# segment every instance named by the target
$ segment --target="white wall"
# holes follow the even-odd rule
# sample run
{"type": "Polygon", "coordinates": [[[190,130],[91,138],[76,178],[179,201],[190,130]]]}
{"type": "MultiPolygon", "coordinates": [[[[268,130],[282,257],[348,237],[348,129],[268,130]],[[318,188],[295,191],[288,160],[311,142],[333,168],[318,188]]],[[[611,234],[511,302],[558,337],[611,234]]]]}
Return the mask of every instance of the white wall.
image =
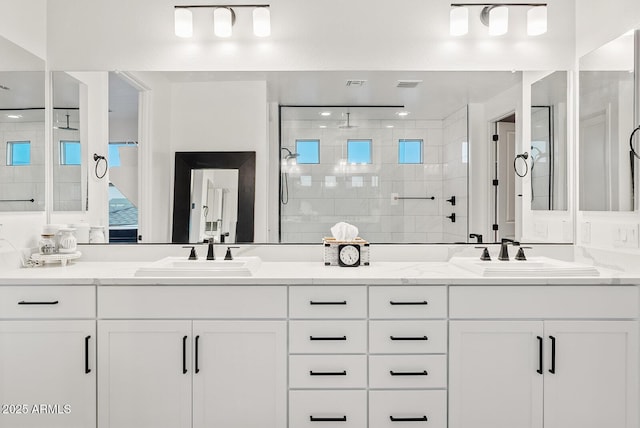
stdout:
{"type": "Polygon", "coordinates": [[[629,31],[640,27],[640,3],[636,0],[617,0],[608,2],[599,0],[575,0],[576,57],[578,58],[629,31]]]}
{"type": "Polygon", "coordinates": [[[194,38],[180,39],[174,35],[173,6],[177,3],[169,0],[120,0],[98,1],[76,0],[48,0],[47,12],[48,60],[52,69],[118,70],[508,70],[512,69],[543,70],[567,68],[573,64],[574,40],[574,1],[549,0],[549,33],[536,37],[527,37],[526,32],[526,7],[510,9],[510,34],[500,37],[489,37],[487,29],[479,21],[480,6],[470,10],[470,34],[456,39],[449,35],[450,0],[405,0],[398,4],[380,0],[325,0],[320,2],[281,0],[271,5],[272,36],[266,39],[256,39],[251,33],[250,9],[238,9],[234,36],[226,41],[214,38],[210,10],[194,10],[194,38]]]}
{"type": "MultiPolygon", "coordinates": [[[[268,189],[267,90],[265,81],[250,82],[233,82],[177,83],[171,85],[170,141],[171,153],[170,171],[174,169],[173,154],[178,151],[256,151],[255,209],[254,242],[267,242],[267,225],[268,189]]],[[[153,192],[166,191],[164,186],[153,184],[153,192]]],[[[165,208],[168,212],[172,212],[172,204],[165,208]]]]}
{"type": "Polygon", "coordinates": [[[42,59],[46,59],[47,47],[47,14],[48,0],[24,0],[20,1],[10,0],[0,0],[0,28],[1,36],[9,40],[42,59]]]}

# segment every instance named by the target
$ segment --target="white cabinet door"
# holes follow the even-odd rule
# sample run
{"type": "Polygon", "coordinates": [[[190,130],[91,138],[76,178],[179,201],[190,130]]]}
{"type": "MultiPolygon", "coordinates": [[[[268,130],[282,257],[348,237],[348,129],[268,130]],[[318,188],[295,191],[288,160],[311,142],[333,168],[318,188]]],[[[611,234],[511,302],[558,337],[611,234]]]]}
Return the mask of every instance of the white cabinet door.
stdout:
{"type": "Polygon", "coordinates": [[[638,347],[638,330],[636,321],[591,321],[561,322],[545,322],[548,363],[545,369],[544,402],[544,428],[636,428],[638,424],[637,410],[638,400],[638,347]],[[556,355],[552,355],[554,341],[556,355]]]}
{"type": "Polygon", "coordinates": [[[99,369],[98,418],[100,428],[190,428],[192,409],[191,390],[192,384],[190,359],[191,355],[191,321],[100,321],[98,326],[99,348],[98,365],[99,369]]]}
{"type": "Polygon", "coordinates": [[[96,386],[95,343],[95,321],[1,321],[0,329],[0,427],[33,428],[84,428],[95,427],[95,390],[96,386]]]}
{"type": "Polygon", "coordinates": [[[450,381],[449,385],[450,403],[450,415],[449,420],[451,428],[542,428],[543,375],[539,373],[541,359],[539,346],[543,335],[543,323],[532,321],[450,321],[450,381]]]}
{"type": "Polygon", "coordinates": [[[286,321],[194,321],[193,326],[194,347],[193,402],[193,428],[226,428],[231,427],[254,428],[281,428],[286,426],[286,411],[287,375],[286,362],[287,354],[286,331],[286,321]]]}

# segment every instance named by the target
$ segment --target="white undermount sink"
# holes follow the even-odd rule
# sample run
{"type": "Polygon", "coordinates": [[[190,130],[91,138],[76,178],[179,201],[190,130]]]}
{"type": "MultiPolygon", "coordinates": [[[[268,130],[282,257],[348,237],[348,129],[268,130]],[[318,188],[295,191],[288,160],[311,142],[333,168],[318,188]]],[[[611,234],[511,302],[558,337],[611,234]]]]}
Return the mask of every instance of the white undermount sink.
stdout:
{"type": "Polygon", "coordinates": [[[508,261],[493,260],[489,261],[483,261],[476,257],[454,257],[449,261],[454,265],[484,277],[575,277],[592,277],[600,275],[598,269],[592,266],[573,262],[569,262],[543,257],[531,257],[524,261],[520,261],[512,259],[508,261]]]}
{"type": "Polygon", "coordinates": [[[190,260],[186,257],[167,257],[139,268],[135,272],[135,277],[247,277],[252,276],[260,265],[261,261],[259,257],[238,257],[231,260],[225,260],[221,259],[211,260],[202,259],[196,260],[190,260]]]}

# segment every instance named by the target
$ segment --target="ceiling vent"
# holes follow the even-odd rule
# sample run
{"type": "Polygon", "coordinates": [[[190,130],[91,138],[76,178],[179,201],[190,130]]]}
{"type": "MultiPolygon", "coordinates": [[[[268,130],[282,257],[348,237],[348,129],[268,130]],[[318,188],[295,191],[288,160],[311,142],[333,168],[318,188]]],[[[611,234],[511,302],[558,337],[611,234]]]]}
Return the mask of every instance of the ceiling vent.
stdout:
{"type": "Polygon", "coordinates": [[[363,87],[366,82],[366,80],[361,80],[353,79],[351,80],[347,80],[346,82],[346,86],[349,87],[363,87]]]}
{"type": "Polygon", "coordinates": [[[0,89],[5,90],[10,90],[10,88],[6,86],[0,84],[0,89]]]}
{"type": "Polygon", "coordinates": [[[398,80],[397,83],[396,87],[401,88],[413,88],[417,87],[421,82],[422,84],[422,80],[398,80]]]}

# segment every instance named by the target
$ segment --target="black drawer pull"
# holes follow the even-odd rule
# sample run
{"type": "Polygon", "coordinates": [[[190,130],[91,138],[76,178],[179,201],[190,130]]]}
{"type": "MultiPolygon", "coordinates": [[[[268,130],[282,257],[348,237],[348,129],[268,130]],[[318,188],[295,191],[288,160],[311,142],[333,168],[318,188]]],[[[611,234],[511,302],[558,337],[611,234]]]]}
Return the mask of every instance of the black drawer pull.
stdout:
{"type": "Polygon", "coordinates": [[[550,372],[548,373],[555,374],[556,372],[556,338],[553,336],[548,336],[551,340],[551,346],[552,344],[551,351],[551,367],[548,371],[550,372]]]}
{"type": "Polygon", "coordinates": [[[194,370],[196,374],[199,373],[200,369],[199,368],[199,341],[200,337],[198,334],[195,338],[195,370],[194,370]]]}
{"type": "Polygon", "coordinates": [[[428,302],[426,301],[404,301],[400,302],[394,301],[389,301],[390,305],[428,305],[428,302]]]}
{"type": "Polygon", "coordinates": [[[347,337],[346,336],[336,337],[324,337],[310,336],[309,339],[313,341],[346,341],[347,339],[347,337]]]}
{"type": "Polygon", "coordinates": [[[89,367],[89,341],[91,337],[90,335],[85,337],[85,374],[89,374],[91,371],[89,367]]]}
{"type": "Polygon", "coordinates": [[[317,372],[311,371],[309,372],[310,376],[345,376],[347,375],[347,371],[345,370],[341,372],[317,372]]]}
{"type": "Polygon", "coordinates": [[[390,416],[390,420],[393,422],[424,422],[428,421],[428,419],[426,415],[421,417],[405,418],[397,418],[393,416],[390,416]]]}
{"type": "Polygon", "coordinates": [[[59,304],[59,303],[58,299],[54,301],[22,301],[18,302],[18,305],[55,305],[59,304]]]}
{"type": "Polygon", "coordinates": [[[184,336],[182,340],[182,348],[183,368],[183,374],[186,374],[187,372],[186,351],[187,353],[186,349],[187,337],[189,336],[184,336]]]}
{"type": "Polygon", "coordinates": [[[314,301],[312,300],[308,303],[311,305],[347,305],[347,301],[314,301]]]}
{"type": "Polygon", "coordinates": [[[539,336],[537,336],[538,343],[539,345],[539,350],[538,348],[539,353],[538,358],[539,356],[539,367],[536,371],[537,373],[542,374],[543,374],[543,338],[539,336]]]}
{"type": "Polygon", "coordinates": [[[410,337],[404,337],[390,336],[390,339],[396,341],[396,340],[405,341],[424,341],[428,340],[428,337],[426,336],[410,337]]]}
{"type": "Polygon", "coordinates": [[[394,372],[392,369],[390,372],[391,376],[427,376],[428,374],[427,370],[416,372],[394,372]]]}
{"type": "Polygon", "coordinates": [[[326,418],[310,416],[310,421],[313,422],[346,422],[347,420],[347,416],[344,416],[336,418],[326,418]]]}

